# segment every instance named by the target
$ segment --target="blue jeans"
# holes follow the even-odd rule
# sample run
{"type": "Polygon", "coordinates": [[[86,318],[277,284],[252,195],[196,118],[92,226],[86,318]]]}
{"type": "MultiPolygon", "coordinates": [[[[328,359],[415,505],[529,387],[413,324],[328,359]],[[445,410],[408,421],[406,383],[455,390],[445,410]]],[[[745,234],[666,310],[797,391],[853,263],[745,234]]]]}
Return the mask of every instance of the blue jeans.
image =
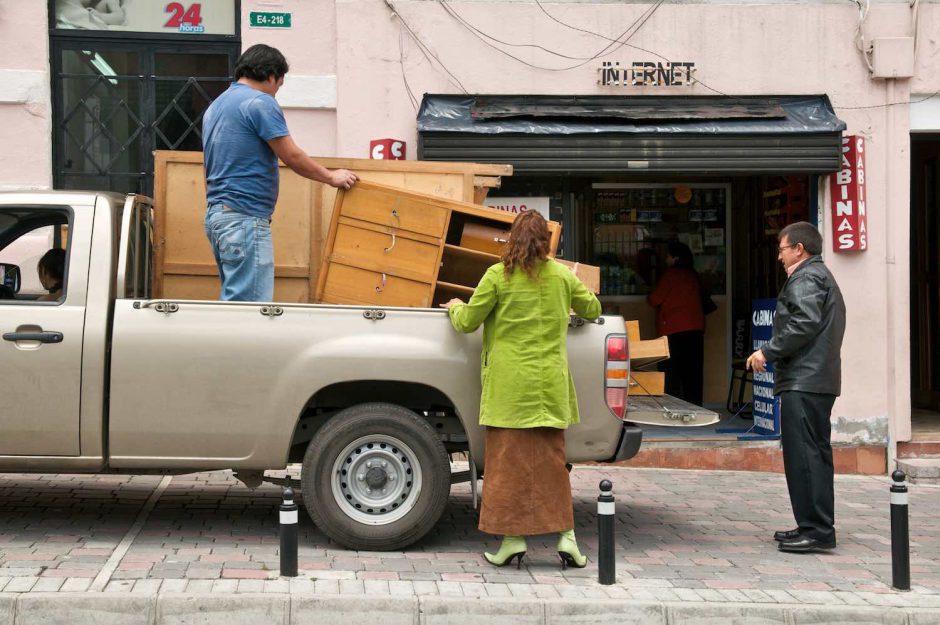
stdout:
{"type": "Polygon", "coordinates": [[[274,265],[270,220],[246,215],[218,204],[208,207],[205,220],[205,230],[214,254],[222,284],[220,298],[224,301],[273,301],[274,265]]]}

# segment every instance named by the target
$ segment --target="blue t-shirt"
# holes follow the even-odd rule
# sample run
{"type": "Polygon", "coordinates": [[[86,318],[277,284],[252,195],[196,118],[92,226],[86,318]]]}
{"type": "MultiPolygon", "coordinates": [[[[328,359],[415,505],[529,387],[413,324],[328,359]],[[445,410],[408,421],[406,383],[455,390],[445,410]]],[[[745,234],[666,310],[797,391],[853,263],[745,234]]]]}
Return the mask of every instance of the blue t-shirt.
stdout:
{"type": "Polygon", "coordinates": [[[245,84],[233,83],[226,91],[210,104],[203,117],[203,143],[208,205],[223,204],[239,212],[256,217],[270,218],[273,213],[279,189],[278,158],[268,144],[268,140],[288,135],[289,131],[281,109],[274,98],[245,84]]]}

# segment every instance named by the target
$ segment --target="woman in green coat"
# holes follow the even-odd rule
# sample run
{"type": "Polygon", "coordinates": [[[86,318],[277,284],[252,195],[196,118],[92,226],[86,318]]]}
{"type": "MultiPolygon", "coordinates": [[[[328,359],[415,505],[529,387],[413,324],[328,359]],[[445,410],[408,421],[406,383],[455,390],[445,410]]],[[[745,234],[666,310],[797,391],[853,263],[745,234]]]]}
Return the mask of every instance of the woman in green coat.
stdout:
{"type": "Polygon", "coordinates": [[[538,212],[528,211],[515,218],[501,262],[488,269],[467,304],[456,298],[445,304],[455,330],[469,334],[484,326],[481,368],[482,393],[479,422],[485,426],[485,475],[479,529],[504,537],[497,553],[483,553],[488,562],[501,567],[516,558],[519,566],[526,551],[525,536],[559,532],[558,550],[563,566],[585,567],[587,558],[580,553],[575,539],[569,475],[566,466],[564,430],[579,421],[577,400],[567,361],[566,340],[570,310],[587,319],[595,319],[602,313],[599,301],[568,268],[549,258],[550,233],[546,222],[538,212]]]}

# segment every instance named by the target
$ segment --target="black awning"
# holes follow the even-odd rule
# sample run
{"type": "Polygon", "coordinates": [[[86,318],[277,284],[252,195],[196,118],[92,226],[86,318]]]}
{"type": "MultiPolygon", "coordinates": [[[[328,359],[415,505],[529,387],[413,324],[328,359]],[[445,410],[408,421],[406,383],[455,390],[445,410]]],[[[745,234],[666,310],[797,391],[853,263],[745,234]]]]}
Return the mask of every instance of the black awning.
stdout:
{"type": "Polygon", "coordinates": [[[512,163],[517,173],[553,174],[571,172],[611,173],[637,169],[668,173],[792,173],[825,173],[839,169],[844,123],[836,117],[827,96],[731,97],[685,96],[485,96],[425,95],[418,116],[419,158],[428,160],[512,163]]]}

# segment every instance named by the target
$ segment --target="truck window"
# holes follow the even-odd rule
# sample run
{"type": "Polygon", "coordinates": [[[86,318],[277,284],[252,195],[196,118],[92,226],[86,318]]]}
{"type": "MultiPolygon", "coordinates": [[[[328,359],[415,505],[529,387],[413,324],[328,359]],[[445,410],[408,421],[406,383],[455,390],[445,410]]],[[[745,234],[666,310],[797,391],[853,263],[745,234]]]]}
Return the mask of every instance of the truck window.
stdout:
{"type": "Polygon", "coordinates": [[[12,283],[0,285],[0,300],[15,300],[19,303],[28,302],[61,302],[65,299],[68,258],[67,244],[69,215],[66,211],[38,210],[30,208],[5,207],[0,209],[0,264],[18,266],[20,273],[20,285],[15,289],[12,283]],[[40,262],[44,265],[40,271],[40,262]]]}
{"type": "Polygon", "coordinates": [[[151,289],[153,276],[153,243],[152,239],[153,223],[152,207],[148,204],[143,202],[135,202],[128,232],[125,286],[124,298],[134,298],[149,299],[152,293],[151,289]]]}

